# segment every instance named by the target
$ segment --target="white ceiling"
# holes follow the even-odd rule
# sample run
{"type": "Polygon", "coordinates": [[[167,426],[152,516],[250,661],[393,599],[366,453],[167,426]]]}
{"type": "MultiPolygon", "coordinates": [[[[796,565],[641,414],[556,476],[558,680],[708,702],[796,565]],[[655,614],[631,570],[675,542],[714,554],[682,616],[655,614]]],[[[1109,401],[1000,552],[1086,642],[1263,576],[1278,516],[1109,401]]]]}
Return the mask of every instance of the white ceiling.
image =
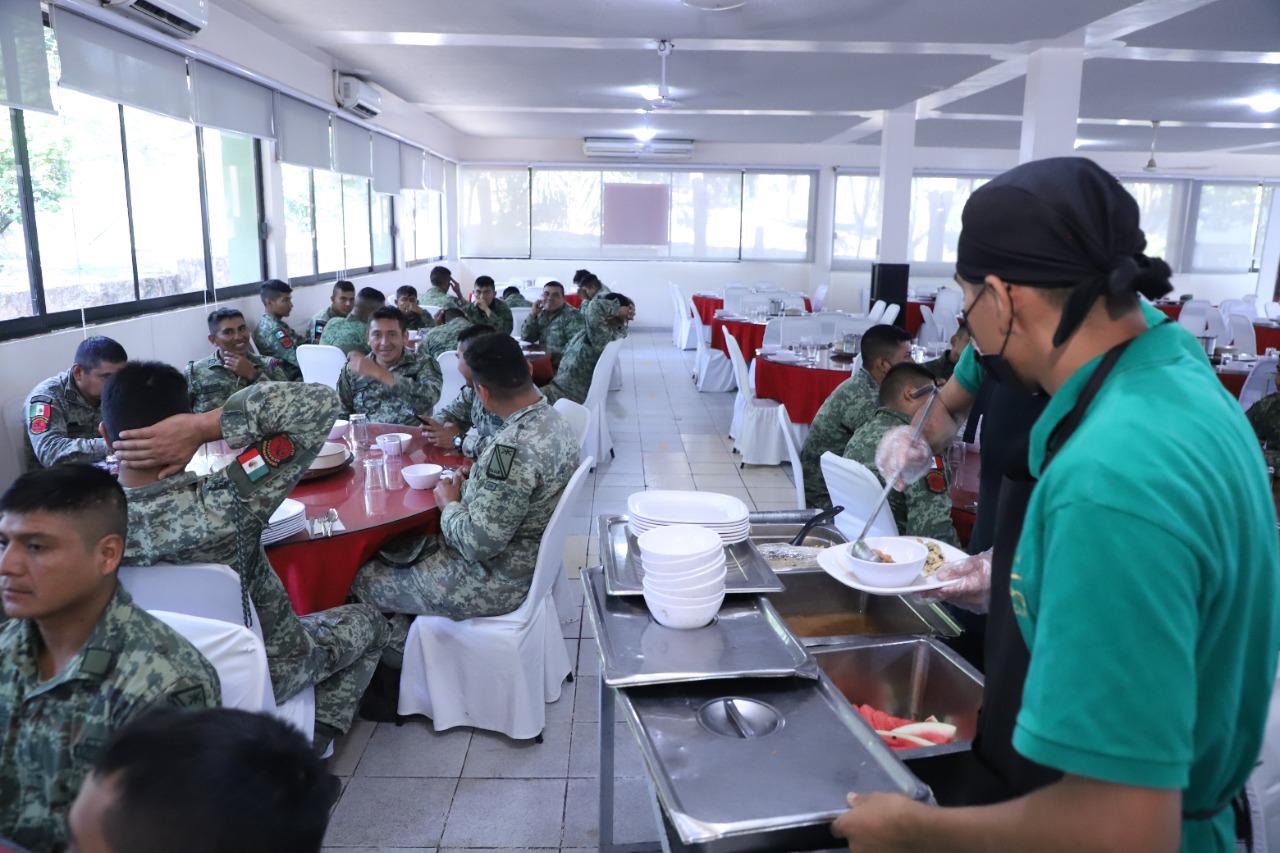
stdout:
{"type": "Polygon", "coordinates": [[[1160,149],[1183,152],[1244,150],[1262,153],[1280,152],[1280,111],[1262,115],[1241,102],[1247,95],[1280,90],[1280,0],[749,0],[743,9],[720,13],[699,12],[673,0],[241,0],[293,33],[296,39],[330,52],[339,68],[361,74],[470,136],[557,140],[628,133],[644,123],[645,96],[658,84],[657,38],[674,41],[668,79],[679,108],[650,114],[649,123],[663,137],[741,143],[878,143],[876,111],[917,105],[917,146],[1016,149],[1019,141],[1026,55],[1047,43],[1086,48],[1078,143],[1081,150],[1145,151],[1150,142],[1150,119],[1161,119],[1160,149]]]}

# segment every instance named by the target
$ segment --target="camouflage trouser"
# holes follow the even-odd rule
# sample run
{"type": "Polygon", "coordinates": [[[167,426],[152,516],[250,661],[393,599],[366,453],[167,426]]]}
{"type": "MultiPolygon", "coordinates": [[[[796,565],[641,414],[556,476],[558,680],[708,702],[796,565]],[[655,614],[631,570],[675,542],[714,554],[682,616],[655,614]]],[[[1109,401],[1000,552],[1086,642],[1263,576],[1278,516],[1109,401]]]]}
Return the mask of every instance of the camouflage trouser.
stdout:
{"type": "MultiPolygon", "coordinates": [[[[315,694],[315,722],[343,732],[347,731],[388,640],[390,626],[376,609],[364,604],[351,604],[300,617],[304,629],[315,644],[310,658],[315,694]]],[[[281,703],[289,697],[277,698],[281,703]]]]}
{"type": "Polygon", "coordinates": [[[801,469],[803,475],[806,507],[829,509],[831,505],[831,501],[819,463],[816,459],[812,461],[802,456],[801,469]]]}

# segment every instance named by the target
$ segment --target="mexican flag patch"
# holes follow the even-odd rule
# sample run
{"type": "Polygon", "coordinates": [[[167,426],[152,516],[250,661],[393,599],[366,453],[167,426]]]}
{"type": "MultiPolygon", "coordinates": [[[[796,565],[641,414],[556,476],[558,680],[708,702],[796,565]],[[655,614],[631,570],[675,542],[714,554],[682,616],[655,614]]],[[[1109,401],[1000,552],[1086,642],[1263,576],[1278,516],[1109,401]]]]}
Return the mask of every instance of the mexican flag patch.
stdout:
{"type": "Polygon", "coordinates": [[[271,470],[256,447],[247,450],[238,456],[237,460],[249,481],[255,482],[266,476],[271,470]]]}
{"type": "Polygon", "coordinates": [[[51,414],[51,407],[49,403],[37,402],[32,402],[29,407],[28,417],[31,419],[40,418],[48,419],[51,414]]]}

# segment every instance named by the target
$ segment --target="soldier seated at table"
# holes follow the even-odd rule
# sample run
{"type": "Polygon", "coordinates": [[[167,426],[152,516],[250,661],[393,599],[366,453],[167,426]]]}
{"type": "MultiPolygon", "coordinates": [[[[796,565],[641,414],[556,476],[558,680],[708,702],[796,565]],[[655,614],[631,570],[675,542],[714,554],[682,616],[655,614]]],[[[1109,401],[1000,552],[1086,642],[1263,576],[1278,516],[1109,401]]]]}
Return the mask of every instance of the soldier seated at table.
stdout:
{"type": "Polygon", "coordinates": [[[955,366],[964,350],[968,346],[970,338],[967,326],[961,325],[951,337],[949,343],[949,349],[937,358],[924,362],[923,366],[936,378],[943,381],[950,379],[954,371],[955,366]]]}
{"type": "Polygon", "coordinates": [[[577,294],[581,301],[580,309],[585,310],[587,304],[597,296],[611,293],[610,289],[596,276],[585,270],[580,270],[575,275],[575,283],[577,287],[577,294]],[[580,280],[578,274],[586,273],[580,280]]]}
{"type": "Polygon", "coordinates": [[[410,331],[415,331],[433,328],[435,324],[430,314],[419,305],[418,292],[416,288],[410,285],[403,285],[397,288],[394,306],[406,316],[406,328],[410,331]]]}
{"type": "MultiPolygon", "coordinates": [[[[912,418],[927,402],[928,396],[912,399],[912,392],[937,382],[933,374],[922,365],[907,361],[891,368],[880,384],[878,395],[879,406],[868,420],[852,436],[843,451],[843,457],[863,464],[884,483],[886,473],[878,470],[875,458],[880,441],[889,430],[910,423],[912,418]]],[[[950,489],[952,479],[949,465],[944,455],[934,455],[929,473],[901,491],[890,491],[889,504],[900,534],[933,538],[960,547],[951,516],[952,503],[950,489]]]]}
{"type": "Polygon", "coordinates": [[[482,452],[484,444],[502,427],[502,419],[485,408],[475,392],[473,376],[466,362],[465,353],[470,342],[479,336],[497,333],[490,326],[473,325],[459,334],[458,351],[461,357],[458,366],[466,384],[456,398],[433,417],[422,417],[425,428],[424,433],[427,441],[439,448],[461,453],[474,459],[482,452]]]}
{"type": "Polygon", "coordinates": [[[502,295],[502,300],[511,308],[529,308],[533,307],[533,303],[529,302],[523,295],[517,286],[512,285],[505,288],[502,295]]]}
{"type": "Polygon", "coordinates": [[[372,358],[353,351],[349,355],[339,377],[337,389],[344,410],[349,414],[361,413],[367,416],[369,422],[419,426],[421,417],[430,415],[440,398],[443,380],[441,371],[435,359],[407,350],[405,346],[406,319],[397,308],[383,307],[374,312],[368,329],[368,346],[372,352],[372,358]]]}
{"type": "Polygon", "coordinates": [[[456,350],[460,334],[472,325],[461,308],[450,307],[439,311],[435,318],[436,326],[428,331],[419,345],[419,350],[435,360],[444,352],[456,350]]]}
{"type": "Polygon", "coordinates": [[[125,562],[138,565],[211,563],[229,566],[240,575],[246,625],[252,605],[260,622],[275,700],[282,704],[310,685],[315,687],[314,744],[319,751],[348,728],[387,638],[386,621],[375,611],[363,605],[349,605],[297,617],[281,581],[273,570],[260,543],[261,532],[320,451],[340,410],[336,393],[322,384],[260,383],[234,393],[222,407],[202,414],[189,413],[186,382],[175,368],[156,362],[129,362],[108,385],[103,400],[103,433],[121,460],[120,480],[128,497],[129,525],[125,562]],[[202,443],[220,440],[243,451],[224,470],[204,477],[183,471],[202,443]]]}
{"type": "Polygon", "coordinates": [[[260,355],[275,358],[281,362],[290,381],[301,381],[302,375],[298,365],[296,348],[303,341],[285,320],[292,312],[292,287],[276,278],[261,284],[259,295],[265,309],[253,333],[253,341],[260,355]]]}
{"type": "Polygon", "coordinates": [[[327,324],[320,340],[321,345],[337,346],[345,354],[356,352],[368,355],[370,351],[368,342],[370,319],[376,311],[385,306],[385,294],[374,288],[366,287],[359,290],[353,311],[346,317],[334,319],[327,324]]]}
{"type": "Polygon", "coordinates": [[[429,275],[430,286],[420,297],[421,304],[425,307],[438,311],[442,309],[452,307],[465,310],[467,305],[462,296],[460,284],[453,278],[450,269],[444,266],[437,266],[432,268],[429,275]]]}
{"type": "Polygon", "coordinates": [[[341,317],[347,317],[353,309],[355,301],[355,288],[352,282],[344,280],[338,280],[333,286],[330,299],[330,305],[312,317],[307,328],[306,342],[310,344],[318,344],[325,328],[329,321],[341,317]]]}
{"type": "Polygon", "coordinates": [[[523,341],[538,345],[550,355],[554,369],[558,368],[565,349],[585,324],[582,312],[566,302],[563,285],[557,281],[551,281],[544,286],[542,297],[533,304],[532,311],[524,322],[520,331],[523,341]]]}
{"type": "Polygon", "coordinates": [[[412,615],[439,614],[455,619],[506,614],[518,609],[528,594],[542,535],[562,492],[578,465],[579,445],[570,424],[544,400],[532,382],[528,365],[517,342],[506,334],[482,334],[470,339],[465,355],[477,396],[486,410],[504,421],[502,428],[487,442],[467,477],[460,472],[438,484],[434,494],[441,513],[439,535],[421,539],[415,547],[394,550],[412,555],[401,566],[377,557],[362,567],[352,586],[353,598],[393,615],[392,638],[383,661],[398,668],[412,615]]]}
{"type": "Polygon", "coordinates": [[[474,288],[475,302],[466,308],[467,317],[474,323],[489,326],[505,334],[512,334],[514,321],[509,307],[496,296],[496,286],[493,278],[483,274],[475,279],[474,288]]]}
{"type": "Polygon", "coordinates": [[[832,506],[819,461],[824,452],[842,454],[854,432],[869,420],[878,406],[878,390],[880,382],[893,366],[911,360],[911,336],[904,330],[892,325],[881,324],[872,327],[863,334],[861,341],[862,368],[835,388],[824,402],[814,417],[800,453],[807,507],[828,508],[832,506]]]}
{"type": "Polygon", "coordinates": [[[0,599],[9,621],[0,628],[0,836],[37,853],[66,849],[66,817],[78,789],[113,732],[155,707],[212,708],[221,702],[219,677],[212,665],[185,638],[134,604],[128,592],[118,582],[116,572],[125,550],[128,521],[124,491],[109,473],[84,464],[69,464],[22,474],[0,498],[0,599]]]}
{"type": "Polygon", "coordinates": [[[236,391],[260,381],[289,381],[282,363],[276,359],[259,356],[250,351],[250,335],[242,312],[233,308],[220,308],[208,314],[209,342],[215,346],[214,352],[206,358],[188,362],[185,373],[189,394],[191,410],[198,413],[218,408],[236,391]]]}
{"type": "Polygon", "coordinates": [[[83,340],[77,347],[72,366],[67,370],[45,380],[32,389],[23,405],[27,440],[24,445],[27,468],[48,467],[65,462],[95,462],[107,457],[107,447],[98,433],[101,394],[105,382],[127,362],[126,352],[118,342],[103,336],[93,336],[83,340]]]}
{"type": "Polygon", "coordinates": [[[1280,393],[1272,393],[1253,404],[1246,412],[1246,416],[1263,448],[1263,453],[1266,463],[1275,472],[1280,473],[1280,393]]]}
{"type": "Polygon", "coordinates": [[[585,402],[596,365],[608,342],[626,337],[628,324],[635,316],[635,304],[623,294],[610,293],[586,303],[583,310],[584,326],[566,347],[552,382],[543,388],[543,392],[550,403],[565,398],[580,404],[585,402]]]}

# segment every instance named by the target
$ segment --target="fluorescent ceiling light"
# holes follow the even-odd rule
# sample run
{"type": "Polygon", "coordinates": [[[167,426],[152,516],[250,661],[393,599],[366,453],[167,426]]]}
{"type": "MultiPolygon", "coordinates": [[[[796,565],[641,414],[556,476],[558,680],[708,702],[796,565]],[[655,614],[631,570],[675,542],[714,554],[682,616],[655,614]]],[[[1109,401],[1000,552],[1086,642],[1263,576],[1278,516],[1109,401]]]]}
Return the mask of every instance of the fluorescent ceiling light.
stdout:
{"type": "Polygon", "coordinates": [[[646,143],[652,140],[657,134],[657,130],[647,126],[636,128],[630,132],[639,142],[646,143]]]}
{"type": "Polygon", "coordinates": [[[643,86],[635,87],[634,91],[642,98],[647,101],[656,101],[661,97],[659,87],[655,85],[645,85],[643,86]]]}
{"type": "Polygon", "coordinates": [[[747,0],[683,0],[684,5],[704,11],[716,12],[733,10],[746,5],[747,0]]]}
{"type": "Polygon", "coordinates": [[[1247,104],[1253,110],[1260,113],[1270,113],[1280,109],[1280,92],[1274,91],[1268,91],[1243,99],[1243,103],[1247,104]]]}

